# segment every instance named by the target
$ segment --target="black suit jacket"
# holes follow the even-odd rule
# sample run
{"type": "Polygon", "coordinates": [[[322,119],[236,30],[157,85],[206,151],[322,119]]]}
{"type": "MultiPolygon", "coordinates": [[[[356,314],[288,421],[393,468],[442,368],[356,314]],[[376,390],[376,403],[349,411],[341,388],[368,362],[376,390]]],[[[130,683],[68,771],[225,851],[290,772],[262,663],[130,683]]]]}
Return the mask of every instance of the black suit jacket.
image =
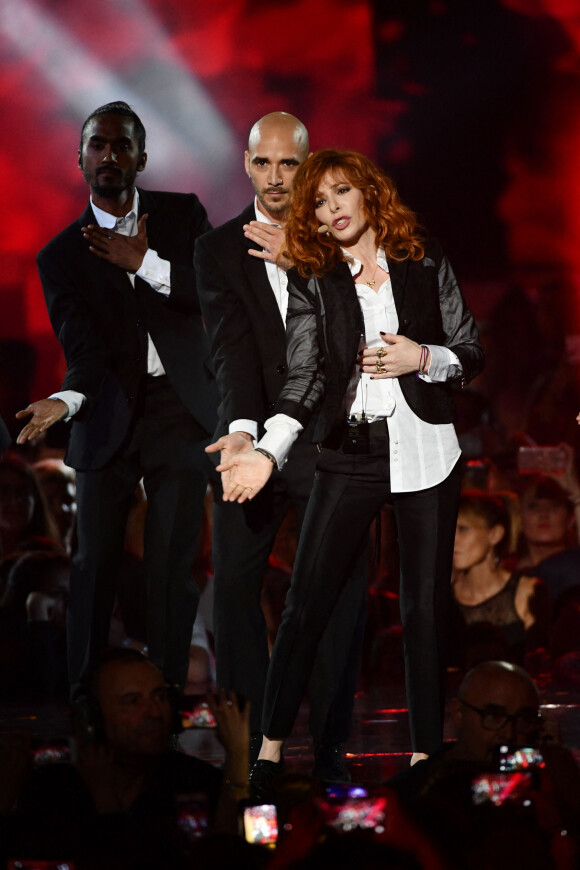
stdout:
{"type": "Polygon", "coordinates": [[[147,332],[151,336],[172,385],[186,407],[209,435],[215,428],[218,397],[196,291],[193,255],[195,240],[210,227],[205,210],[195,195],[145,191],[139,189],[139,212],[148,214],[147,229],[149,247],[171,263],[171,294],[167,297],[136,276],[134,289],[126,272],[91,253],[80,227],[96,221],[90,204],[81,216],[52,240],[38,255],[38,267],[52,326],[65,352],[67,371],[62,387],[83,393],[88,400],[73,421],[66,462],[79,470],[100,469],[112,458],[123,442],[136,407],[140,384],[147,370],[147,332]]]}
{"type": "Polygon", "coordinates": [[[270,415],[287,375],[285,327],[262,260],[251,256],[247,250],[257,247],[244,236],[243,225],[256,218],[253,202],[242,214],[203,236],[196,245],[195,262],[199,298],[211,346],[211,352],[221,399],[217,436],[227,433],[229,424],[236,419],[250,419],[262,424],[270,415]]]}
{"type": "MultiPolygon", "coordinates": [[[[294,417],[306,427],[316,411],[313,439],[322,442],[345,413],[345,396],[355,362],[364,323],[353,280],[346,262],[341,264],[321,278],[302,278],[295,268],[289,271],[289,301],[287,328],[289,374],[274,411],[294,417]]],[[[476,326],[448,261],[437,241],[431,240],[426,243],[424,257],[418,261],[388,262],[395,305],[399,320],[399,333],[419,343],[446,346],[456,354],[463,368],[457,382],[429,383],[410,373],[399,378],[399,384],[412,411],[424,421],[434,424],[451,423],[456,415],[452,392],[453,386],[464,386],[482,370],[484,357],[476,326]]]]}

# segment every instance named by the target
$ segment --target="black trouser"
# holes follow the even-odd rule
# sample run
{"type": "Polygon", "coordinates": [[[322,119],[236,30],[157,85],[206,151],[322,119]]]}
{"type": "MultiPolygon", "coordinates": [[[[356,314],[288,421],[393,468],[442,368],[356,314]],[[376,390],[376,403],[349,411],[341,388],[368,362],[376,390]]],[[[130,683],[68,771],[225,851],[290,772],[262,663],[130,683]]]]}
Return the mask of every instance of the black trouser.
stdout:
{"type": "MultiPolygon", "coordinates": [[[[243,504],[225,503],[216,494],[213,519],[214,607],[217,683],[220,688],[234,689],[251,702],[251,730],[258,733],[261,729],[263,695],[269,661],[266,625],[260,603],[262,583],[275,536],[290,507],[294,505],[301,526],[312,488],[318,451],[305,434],[293,447],[288,461],[281,472],[275,471],[270,482],[256,498],[243,504]]],[[[344,741],[348,736],[357,681],[364,629],[367,567],[366,536],[361,536],[360,559],[353,570],[357,580],[344,588],[309,669],[310,729],[315,740],[334,743],[344,741]]]]}
{"type": "Polygon", "coordinates": [[[264,701],[263,732],[272,739],[282,739],[290,734],[308,681],[318,644],[339,597],[352,582],[348,572],[358,547],[373,518],[387,499],[393,503],[398,530],[401,572],[400,608],[403,626],[407,694],[412,747],[414,751],[432,753],[441,744],[445,694],[445,652],[447,607],[460,484],[459,463],[444,482],[424,491],[390,494],[389,443],[386,422],[371,423],[371,454],[349,456],[340,450],[322,449],[312,493],[305,519],[291,587],[269,667],[264,701]]]}
{"type": "Polygon", "coordinates": [[[150,659],[162,669],[169,680],[184,686],[187,674],[192,627],[197,609],[198,593],[192,574],[204,497],[211,466],[203,450],[209,439],[181,402],[165,377],[147,378],[139,411],[126,444],[104,469],[77,473],[77,515],[78,549],[73,561],[68,612],[68,658],[71,689],[74,693],[94,654],[107,645],[110,624],[123,548],[127,518],[135,488],[142,477],[148,501],[145,533],[144,564],[147,592],[147,641],[150,659]]]}

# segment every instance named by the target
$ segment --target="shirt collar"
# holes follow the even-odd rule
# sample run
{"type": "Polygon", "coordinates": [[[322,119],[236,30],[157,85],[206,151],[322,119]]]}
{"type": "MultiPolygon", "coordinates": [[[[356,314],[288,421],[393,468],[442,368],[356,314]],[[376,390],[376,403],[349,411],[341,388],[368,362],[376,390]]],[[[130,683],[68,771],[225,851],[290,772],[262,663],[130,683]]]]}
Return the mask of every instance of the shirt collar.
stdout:
{"type": "MultiPolygon", "coordinates": [[[[361,271],[362,265],[354,256],[344,249],[342,249],[344,255],[347,263],[353,276],[361,271]]],[[[384,247],[382,246],[378,248],[376,260],[379,267],[388,273],[389,269],[384,247]]]]}
{"type": "MultiPolygon", "coordinates": [[[[114,229],[117,225],[118,218],[95,205],[91,196],[90,201],[96,220],[100,227],[110,229],[114,229]]],[[[130,210],[123,218],[126,222],[137,217],[139,208],[139,191],[135,188],[132,206],[130,210]]]]}
{"type": "Polygon", "coordinates": [[[259,209],[258,204],[258,200],[257,195],[254,200],[254,204],[256,216],[256,221],[267,223],[274,226],[280,227],[281,225],[273,221],[268,217],[259,209]]]}

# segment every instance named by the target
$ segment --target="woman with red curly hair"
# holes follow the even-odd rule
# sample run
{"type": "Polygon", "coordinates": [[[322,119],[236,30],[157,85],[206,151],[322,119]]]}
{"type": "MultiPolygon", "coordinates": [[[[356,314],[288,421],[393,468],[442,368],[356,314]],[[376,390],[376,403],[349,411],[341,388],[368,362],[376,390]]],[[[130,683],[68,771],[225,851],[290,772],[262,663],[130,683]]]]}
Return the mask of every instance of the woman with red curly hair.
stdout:
{"type": "Polygon", "coordinates": [[[464,385],[482,370],[483,354],[474,323],[449,263],[437,242],[422,237],[414,214],[401,203],[392,180],[365,157],[355,152],[327,149],[311,155],[296,171],[290,219],[286,226],[286,256],[295,266],[288,271],[289,307],[287,321],[288,377],[264,436],[254,449],[222,463],[226,500],[242,502],[255,496],[274,470],[283,464],[291,444],[314,414],[314,440],[320,446],[318,469],[300,539],[291,588],[272,655],[265,692],[262,751],[251,775],[256,796],[261,798],[281,766],[281,742],[289,735],[307,685],[314,654],[333,607],[375,515],[387,499],[393,504],[398,528],[401,570],[401,606],[413,762],[431,753],[440,745],[444,710],[445,628],[460,481],[459,466],[460,450],[453,425],[452,385],[464,385]]]}

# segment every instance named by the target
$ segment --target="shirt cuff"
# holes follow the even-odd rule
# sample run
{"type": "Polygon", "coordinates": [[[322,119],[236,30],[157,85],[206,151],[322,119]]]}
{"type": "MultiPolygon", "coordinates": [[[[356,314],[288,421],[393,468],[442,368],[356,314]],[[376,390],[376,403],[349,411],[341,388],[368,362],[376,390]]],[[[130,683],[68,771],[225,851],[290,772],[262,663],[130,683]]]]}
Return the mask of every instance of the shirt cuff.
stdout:
{"type": "Polygon", "coordinates": [[[419,378],[427,382],[443,382],[460,377],[463,370],[460,362],[455,353],[445,346],[430,345],[426,345],[431,353],[430,365],[427,374],[422,374],[418,373],[419,378]]]}
{"type": "Polygon", "coordinates": [[[230,435],[236,432],[244,432],[251,435],[253,442],[257,441],[258,435],[258,426],[256,421],[242,419],[238,419],[230,423],[228,431],[230,435]]]}
{"type": "Polygon", "coordinates": [[[171,290],[171,280],[170,278],[171,266],[170,262],[159,257],[156,251],[148,249],[144,257],[141,265],[136,274],[152,286],[157,291],[169,297],[171,290]]]}
{"type": "Polygon", "coordinates": [[[68,410],[68,415],[63,419],[66,423],[79,411],[86,400],[86,397],[81,393],[71,390],[66,390],[51,394],[48,398],[53,399],[59,399],[67,404],[68,410]]]}
{"type": "Polygon", "coordinates": [[[297,420],[284,414],[277,414],[266,421],[265,426],[266,432],[257,445],[272,454],[276,459],[278,469],[281,470],[287,460],[288,455],[292,446],[304,428],[297,420]]]}

